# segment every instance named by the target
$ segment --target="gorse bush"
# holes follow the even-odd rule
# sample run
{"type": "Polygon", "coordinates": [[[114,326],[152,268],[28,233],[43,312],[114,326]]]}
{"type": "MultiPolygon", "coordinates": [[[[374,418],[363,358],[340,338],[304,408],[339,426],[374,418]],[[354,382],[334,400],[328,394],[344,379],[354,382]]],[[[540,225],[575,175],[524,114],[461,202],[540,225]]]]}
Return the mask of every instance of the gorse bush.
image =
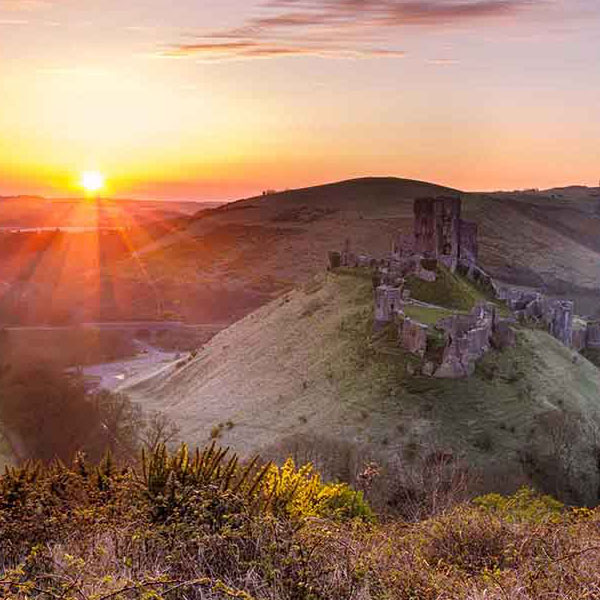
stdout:
{"type": "Polygon", "coordinates": [[[296,469],[290,462],[281,469],[255,460],[242,465],[238,457],[214,445],[191,453],[184,444],[176,453],[169,453],[163,444],[143,455],[141,468],[118,467],[109,453],[99,464],[89,464],[80,453],[70,467],[58,461],[48,465],[29,463],[21,468],[9,468],[0,480],[0,565],[4,573],[0,580],[2,598],[82,598],[158,598],[253,597],[242,588],[278,590],[273,597],[307,598],[324,596],[311,593],[300,536],[310,517],[317,516],[339,523],[371,513],[361,497],[346,486],[324,484],[309,468],[296,469]]]}
{"type": "Polygon", "coordinates": [[[522,522],[535,523],[560,521],[564,512],[565,505],[548,495],[537,494],[530,488],[522,486],[513,496],[507,497],[493,493],[473,499],[474,504],[492,513],[499,515],[505,520],[512,522],[522,522]]]}
{"type": "Polygon", "coordinates": [[[373,515],[361,492],[356,492],[344,483],[323,483],[319,474],[314,472],[311,463],[297,469],[292,458],[288,459],[281,468],[271,462],[261,466],[257,457],[244,465],[240,465],[237,455],[230,456],[227,448],[218,448],[214,443],[203,450],[196,449],[192,456],[184,443],[177,452],[170,454],[163,443],[159,445],[149,455],[142,451],[142,468],[143,478],[148,494],[156,501],[160,498],[164,508],[179,506],[187,500],[189,490],[210,486],[224,494],[233,494],[245,499],[251,509],[256,512],[283,515],[297,521],[312,517],[325,517],[335,519],[361,518],[372,521],[373,515]]]}
{"type": "Polygon", "coordinates": [[[307,464],[297,469],[292,458],[288,459],[281,468],[271,464],[265,474],[265,481],[263,489],[268,499],[268,505],[278,510],[283,510],[293,518],[324,517],[347,519],[359,517],[370,522],[375,517],[364,499],[362,492],[356,492],[345,483],[322,483],[320,473],[314,472],[312,464],[307,464]]]}
{"type": "Polygon", "coordinates": [[[119,466],[109,454],[99,463],[89,463],[80,453],[71,465],[32,463],[8,470],[0,479],[0,597],[9,600],[223,600],[237,597],[246,600],[448,600],[462,598],[472,600],[594,599],[600,597],[600,511],[565,508],[551,499],[524,488],[511,497],[488,495],[419,522],[391,521],[376,523],[361,496],[345,485],[324,483],[310,465],[297,467],[290,459],[281,468],[257,459],[245,463],[214,444],[204,450],[168,452],[163,444],[145,453],[138,468],[119,466]]]}

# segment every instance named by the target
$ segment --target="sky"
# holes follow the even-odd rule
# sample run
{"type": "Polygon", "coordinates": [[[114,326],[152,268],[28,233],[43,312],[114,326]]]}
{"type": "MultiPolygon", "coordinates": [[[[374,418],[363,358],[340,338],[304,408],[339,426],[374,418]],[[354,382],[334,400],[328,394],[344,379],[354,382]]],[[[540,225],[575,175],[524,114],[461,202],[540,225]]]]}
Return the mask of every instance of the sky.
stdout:
{"type": "Polygon", "coordinates": [[[265,189],[287,189],[361,176],[397,176],[435,182],[466,190],[542,188],[573,184],[598,185],[600,171],[600,1],[591,0],[130,0],[0,0],[0,194],[77,195],[81,172],[97,169],[106,177],[106,196],[190,200],[226,200],[258,194],[265,189]]]}

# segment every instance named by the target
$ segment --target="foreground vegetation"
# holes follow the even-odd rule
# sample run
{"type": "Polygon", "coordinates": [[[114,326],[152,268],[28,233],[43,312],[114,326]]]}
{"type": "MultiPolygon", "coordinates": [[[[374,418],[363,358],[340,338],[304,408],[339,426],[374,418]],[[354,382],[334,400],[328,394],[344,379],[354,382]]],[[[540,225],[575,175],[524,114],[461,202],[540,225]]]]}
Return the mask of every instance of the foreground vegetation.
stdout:
{"type": "Polygon", "coordinates": [[[0,481],[0,596],[13,600],[30,598],[75,600],[176,599],[312,600],[325,599],[470,599],[597,598],[600,592],[600,510],[568,509],[546,496],[539,496],[524,488],[509,499],[493,494],[457,506],[419,522],[398,521],[376,522],[362,496],[343,484],[324,484],[308,465],[298,469],[290,460],[281,468],[255,460],[244,465],[214,445],[190,456],[185,446],[172,455],[161,444],[142,459],[138,468],[116,466],[108,455],[100,464],[89,464],[80,454],[70,467],[57,462],[49,466],[33,465],[8,470],[0,481]]]}

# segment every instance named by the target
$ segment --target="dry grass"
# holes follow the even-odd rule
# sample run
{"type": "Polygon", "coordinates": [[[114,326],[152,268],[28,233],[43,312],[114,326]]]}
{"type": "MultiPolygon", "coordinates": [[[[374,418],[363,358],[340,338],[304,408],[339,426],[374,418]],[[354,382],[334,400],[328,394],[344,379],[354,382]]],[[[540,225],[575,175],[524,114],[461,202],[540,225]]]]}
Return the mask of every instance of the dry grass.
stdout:
{"type": "MultiPolygon", "coordinates": [[[[489,353],[472,378],[460,382],[408,376],[405,369],[408,358],[396,345],[372,335],[372,285],[369,278],[341,272],[325,274],[313,282],[269,304],[214,337],[194,359],[179,369],[169,365],[125,391],[147,409],[164,412],[180,426],[183,440],[191,444],[207,442],[214,427],[231,419],[237,426],[222,433],[220,440],[243,453],[262,452],[293,435],[342,440],[358,448],[367,447],[372,454],[407,457],[426,454],[431,439],[440,449],[456,456],[465,455],[474,468],[495,474],[501,471],[507,480],[501,491],[513,491],[526,475],[543,489],[555,459],[542,413],[578,413],[584,423],[600,424],[600,372],[584,358],[573,362],[573,353],[542,331],[521,330],[516,349],[489,353]]],[[[595,502],[598,476],[594,455],[596,440],[584,430],[573,438],[573,450],[578,456],[578,473],[565,479],[565,495],[573,484],[581,493],[569,501],[595,502]]]]}
{"type": "MultiPolygon", "coordinates": [[[[159,450],[146,462],[143,471],[118,468],[106,461],[94,467],[78,459],[72,467],[31,468],[13,471],[0,478],[0,593],[6,600],[132,600],[223,600],[230,597],[251,600],[549,600],[596,599],[600,594],[600,510],[567,509],[551,498],[524,488],[510,498],[492,495],[451,506],[426,519],[412,523],[396,519],[375,523],[356,516],[354,496],[346,491],[341,504],[319,504],[321,495],[310,492],[313,480],[306,470],[277,470],[270,477],[260,466],[239,468],[223,459],[221,451],[212,447],[193,457],[185,453],[169,457],[159,450]]],[[[315,490],[337,489],[319,484],[315,490]]]]}

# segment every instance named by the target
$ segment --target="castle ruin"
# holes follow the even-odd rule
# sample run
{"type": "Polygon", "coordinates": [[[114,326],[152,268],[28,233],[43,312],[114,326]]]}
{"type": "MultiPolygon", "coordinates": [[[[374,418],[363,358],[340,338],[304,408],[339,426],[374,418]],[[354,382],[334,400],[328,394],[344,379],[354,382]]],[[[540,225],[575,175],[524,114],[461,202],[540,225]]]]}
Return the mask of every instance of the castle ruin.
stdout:
{"type": "Polygon", "coordinates": [[[422,198],[414,201],[414,237],[413,252],[421,255],[426,258],[435,258],[452,271],[456,270],[460,260],[477,262],[477,224],[461,220],[461,197],[454,197],[442,196],[435,198],[422,198]]]}
{"type": "Polygon", "coordinates": [[[374,325],[376,330],[395,323],[398,345],[419,360],[418,366],[410,365],[412,372],[442,378],[457,378],[471,376],[477,362],[490,350],[511,347],[516,344],[515,325],[520,322],[542,325],[550,334],[565,345],[578,351],[588,348],[600,348],[600,321],[587,321],[574,316],[574,302],[552,299],[534,291],[499,286],[477,263],[478,255],[477,224],[461,219],[461,197],[442,196],[434,198],[421,198],[414,201],[414,226],[412,236],[398,235],[388,256],[377,259],[364,254],[354,254],[347,239],[343,252],[329,252],[329,266],[333,269],[340,267],[370,267],[373,272],[374,302],[374,325]],[[511,317],[500,317],[497,304],[490,302],[479,303],[469,314],[455,314],[441,319],[433,326],[420,323],[406,315],[406,306],[411,305],[442,309],[413,300],[405,279],[410,276],[429,282],[436,282],[439,265],[460,274],[484,289],[496,300],[503,301],[510,311],[511,317]]]}

